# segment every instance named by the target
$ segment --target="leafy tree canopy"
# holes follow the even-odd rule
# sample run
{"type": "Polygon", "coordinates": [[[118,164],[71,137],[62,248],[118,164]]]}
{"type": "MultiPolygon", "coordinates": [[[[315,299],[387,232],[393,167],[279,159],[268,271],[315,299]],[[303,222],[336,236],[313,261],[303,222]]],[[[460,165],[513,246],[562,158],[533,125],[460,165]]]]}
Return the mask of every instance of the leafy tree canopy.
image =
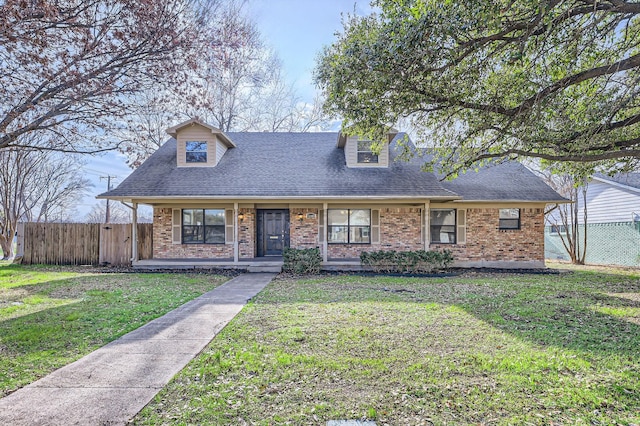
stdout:
{"type": "Polygon", "coordinates": [[[319,58],[315,78],[327,96],[326,111],[344,118],[343,126],[351,134],[357,133],[381,140],[389,125],[407,118],[421,142],[436,148],[441,155],[438,165],[449,175],[485,162],[518,157],[535,157],[549,162],[604,164],[611,170],[624,170],[635,166],[640,158],[640,107],[637,95],[640,90],[640,3],[620,0],[573,0],[569,1],[507,0],[378,0],[373,2],[379,13],[364,17],[350,16],[344,20],[344,29],[334,44],[326,48],[319,58]]]}

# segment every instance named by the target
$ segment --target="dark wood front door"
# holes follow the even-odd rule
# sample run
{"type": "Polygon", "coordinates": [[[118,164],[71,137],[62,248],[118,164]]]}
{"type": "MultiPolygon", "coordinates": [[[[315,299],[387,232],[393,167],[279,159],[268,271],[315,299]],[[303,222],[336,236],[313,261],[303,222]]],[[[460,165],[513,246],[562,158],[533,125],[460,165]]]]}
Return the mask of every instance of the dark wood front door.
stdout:
{"type": "Polygon", "coordinates": [[[259,257],[266,256],[282,256],[284,248],[289,246],[289,211],[284,209],[280,210],[270,210],[258,210],[257,215],[257,230],[258,242],[257,253],[259,257]]]}

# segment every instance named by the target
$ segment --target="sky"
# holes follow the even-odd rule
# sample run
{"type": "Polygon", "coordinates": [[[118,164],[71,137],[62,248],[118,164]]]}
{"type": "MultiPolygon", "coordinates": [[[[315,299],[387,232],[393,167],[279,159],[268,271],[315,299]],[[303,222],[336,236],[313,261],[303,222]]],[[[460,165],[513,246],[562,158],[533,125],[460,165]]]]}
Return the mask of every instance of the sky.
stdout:
{"type": "Polygon", "coordinates": [[[343,14],[354,12],[359,15],[369,14],[371,10],[368,1],[340,0],[249,0],[248,11],[257,24],[266,42],[275,50],[282,61],[287,76],[294,85],[302,98],[307,101],[311,101],[315,92],[312,75],[316,57],[321,50],[323,46],[331,44],[335,38],[333,34],[342,29],[341,19],[343,14]]]}
{"type": "MultiPolygon", "coordinates": [[[[342,15],[348,13],[363,15],[372,12],[368,0],[248,0],[246,11],[256,24],[266,44],[274,50],[281,59],[286,78],[295,88],[302,101],[312,102],[316,90],[313,81],[312,74],[316,58],[324,46],[331,44],[335,37],[335,33],[342,29],[342,15]]],[[[111,176],[113,189],[133,171],[126,164],[123,155],[112,152],[99,157],[91,157],[84,169],[86,176],[94,185],[78,206],[78,219],[82,219],[98,201],[95,196],[107,190],[107,176],[111,176]]]]}

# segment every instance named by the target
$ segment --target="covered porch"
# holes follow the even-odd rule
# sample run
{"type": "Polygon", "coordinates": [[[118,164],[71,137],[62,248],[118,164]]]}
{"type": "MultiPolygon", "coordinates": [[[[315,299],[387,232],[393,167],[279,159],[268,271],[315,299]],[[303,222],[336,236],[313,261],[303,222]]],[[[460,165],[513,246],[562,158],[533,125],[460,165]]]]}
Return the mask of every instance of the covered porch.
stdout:
{"type": "MultiPolygon", "coordinates": [[[[282,272],[283,264],[283,259],[279,256],[271,257],[260,257],[248,259],[243,259],[236,262],[231,259],[150,259],[134,261],[132,265],[134,269],[145,270],[180,270],[203,269],[219,269],[240,270],[250,272],[273,272],[277,273],[282,272]]],[[[363,270],[360,261],[355,259],[348,259],[342,260],[334,259],[322,263],[322,271],[359,271],[363,270]]]]}
{"type": "MultiPolygon", "coordinates": [[[[137,222],[137,209],[139,204],[147,204],[154,208],[153,233],[153,258],[144,258],[133,250],[131,258],[131,265],[137,269],[208,269],[217,268],[272,272],[279,272],[283,267],[282,252],[285,247],[302,248],[320,248],[324,270],[361,270],[359,254],[363,250],[379,250],[383,248],[399,250],[428,248],[426,217],[430,200],[374,200],[367,198],[347,202],[343,200],[322,201],[312,200],[289,200],[269,203],[245,200],[192,200],[188,203],[182,200],[121,200],[133,210],[133,223],[137,222]],[[332,227],[329,218],[331,211],[366,213],[366,223],[358,225],[362,235],[367,241],[341,241],[337,243],[328,241],[327,235],[342,231],[344,235],[356,235],[347,231],[348,226],[332,227]],[[220,240],[213,244],[203,241],[190,241],[192,224],[181,220],[193,211],[208,219],[208,213],[216,213],[219,224],[209,227],[216,231],[220,240]]],[[[131,243],[135,244],[138,237],[134,232],[131,243]]]]}

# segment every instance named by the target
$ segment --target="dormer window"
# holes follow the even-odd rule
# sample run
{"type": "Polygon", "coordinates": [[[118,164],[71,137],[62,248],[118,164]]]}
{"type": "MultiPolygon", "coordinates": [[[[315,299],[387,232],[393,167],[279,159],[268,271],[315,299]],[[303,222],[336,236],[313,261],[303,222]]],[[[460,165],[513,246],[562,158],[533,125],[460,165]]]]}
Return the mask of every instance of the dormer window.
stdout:
{"type": "Polygon", "coordinates": [[[207,141],[186,141],[186,155],[185,159],[187,163],[207,163],[207,141]]]}
{"type": "Polygon", "coordinates": [[[368,141],[358,140],[357,143],[357,163],[378,163],[379,160],[378,155],[373,153],[372,148],[372,142],[368,141]]]}
{"type": "Polygon", "coordinates": [[[235,148],[235,144],[222,132],[218,129],[203,122],[196,118],[194,118],[167,129],[167,133],[173,137],[176,141],[176,161],[177,167],[215,167],[222,159],[228,149],[235,148]]]}

